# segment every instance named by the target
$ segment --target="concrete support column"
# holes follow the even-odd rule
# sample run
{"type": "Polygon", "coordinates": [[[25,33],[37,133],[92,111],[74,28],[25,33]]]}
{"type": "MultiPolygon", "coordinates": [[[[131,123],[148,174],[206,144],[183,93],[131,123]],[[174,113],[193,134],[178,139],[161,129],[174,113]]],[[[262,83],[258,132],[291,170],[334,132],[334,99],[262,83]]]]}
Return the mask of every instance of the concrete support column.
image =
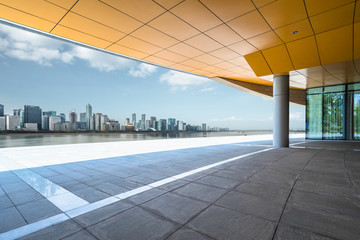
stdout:
{"type": "Polygon", "coordinates": [[[274,75],[273,82],[273,88],[274,110],[274,114],[273,121],[274,119],[273,140],[273,147],[289,147],[289,75],[274,75]]]}

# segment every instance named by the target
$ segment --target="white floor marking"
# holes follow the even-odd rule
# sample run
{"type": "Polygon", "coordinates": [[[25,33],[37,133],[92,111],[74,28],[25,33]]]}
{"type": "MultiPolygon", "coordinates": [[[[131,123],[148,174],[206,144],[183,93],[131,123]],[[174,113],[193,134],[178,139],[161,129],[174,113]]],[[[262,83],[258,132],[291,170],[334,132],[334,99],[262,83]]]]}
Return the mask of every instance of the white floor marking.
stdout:
{"type": "MultiPolygon", "coordinates": [[[[225,160],[199,168],[180,174],[137,188],[124,193],[119,194],[96,202],[80,206],[76,208],[70,208],[69,210],[65,210],[65,214],[59,214],[28,225],[5,232],[0,234],[0,239],[8,240],[22,237],[46,228],[52,225],[60,223],[70,219],[111,204],[130,197],[149,190],[156,186],[158,187],[177,180],[212,168],[220,165],[241,159],[249,156],[268,151],[274,148],[266,148],[268,149],[261,150],[254,152],[242,155],[225,160]]],[[[64,210],[66,207],[64,204],[64,210]]],[[[65,195],[63,194],[58,196],[65,195]]]]}
{"type": "Polygon", "coordinates": [[[34,172],[26,168],[21,164],[7,157],[0,154],[1,164],[0,168],[3,169],[18,169],[11,171],[34,189],[46,198],[51,202],[57,207],[64,212],[90,203],[86,201],[67,190],[34,172]]]}

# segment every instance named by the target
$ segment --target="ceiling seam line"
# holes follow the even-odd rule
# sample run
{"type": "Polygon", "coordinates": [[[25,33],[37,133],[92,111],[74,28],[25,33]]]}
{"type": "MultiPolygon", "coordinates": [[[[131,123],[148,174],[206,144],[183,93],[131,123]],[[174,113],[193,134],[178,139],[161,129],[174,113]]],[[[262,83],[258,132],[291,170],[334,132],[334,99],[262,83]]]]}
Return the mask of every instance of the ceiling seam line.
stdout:
{"type": "MultiPolygon", "coordinates": [[[[52,23],[56,24],[57,23],[44,18],[38,16],[30,13],[28,12],[23,11],[19,9],[15,8],[11,6],[5,5],[7,4],[0,3],[0,5],[2,5],[6,7],[22,13],[29,15],[33,17],[35,17],[48,22],[51,23],[52,23]]],[[[8,20],[6,21],[10,21],[12,20],[8,20]]]]}
{"type": "Polygon", "coordinates": [[[285,42],[280,37],[274,30],[269,23],[265,18],[261,12],[260,12],[259,8],[256,7],[255,3],[251,0],[252,4],[254,5],[256,9],[263,19],[267,24],[271,30],[280,40],[284,46],[286,50],[290,60],[291,64],[293,68],[294,71],[295,69],[295,67],[292,59],[288,49],[285,42]]]}
{"type": "MultiPolygon", "coordinates": [[[[245,41],[256,49],[257,49],[259,53],[260,52],[268,67],[271,72],[272,74],[273,72],[268,62],[261,51],[262,50],[260,50],[246,39],[243,37],[227,24],[227,22],[225,22],[212,11],[204,4],[200,1],[202,0],[198,0],[199,2],[213,14],[221,21],[223,22],[223,24],[230,28],[234,33],[241,37],[245,41]]],[[[255,10],[249,12],[251,12],[256,11],[256,7],[255,5],[255,10]]],[[[243,16],[247,14],[248,13],[241,15],[243,16]]],[[[243,57],[245,56],[241,54],[243,57]]],[[[234,18],[235,19],[238,17],[234,18]]]]}
{"type": "Polygon", "coordinates": [[[355,63],[355,22],[356,14],[357,2],[359,1],[355,1],[354,10],[353,18],[352,35],[353,35],[352,40],[352,59],[353,65],[355,69],[355,70],[358,74],[359,75],[360,75],[360,71],[357,67],[355,63]]]}
{"type": "MultiPolygon", "coordinates": [[[[308,19],[309,22],[314,35],[316,47],[318,55],[319,61],[321,68],[325,70],[328,74],[338,80],[340,80],[336,78],[336,77],[329,73],[327,69],[325,68],[324,67],[321,60],[319,48],[317,37],[317,36],[314,29],[310,19],[309,15],[305,1],[306,0],[303,0],[303,2],[306,12],[308,19]]],[[[324,86],[324,79],[322,82],[324,86]]]]}
{"type": "Polygon", "coordinates": [[[50,34],[59,24],[66,16],[78,2],[80,0],[76,0],[76,1],[72,6],[63,16],[56,24],[49,32],[50,34]]]}

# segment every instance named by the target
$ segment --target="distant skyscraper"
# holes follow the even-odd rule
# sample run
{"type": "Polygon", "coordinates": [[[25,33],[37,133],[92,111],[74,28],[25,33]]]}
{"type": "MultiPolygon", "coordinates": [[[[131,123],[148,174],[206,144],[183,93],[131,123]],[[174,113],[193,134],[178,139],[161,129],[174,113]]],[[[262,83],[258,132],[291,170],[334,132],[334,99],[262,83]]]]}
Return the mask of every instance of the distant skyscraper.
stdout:
{"type": "Polygon", "coordinates": [[[1,118],[0,116],[0,131],[2,131],[6,130],[6,117],[2,116],[1,118]]]}
{"type": "Polygon", "coordinates": [[[146,120],[145,123],[145,130],[148,130],[150,127],[150,120],[146,120]]]}
{"type": "Polygon", "coordinates": [[[84,123],[88,122],[87,121],[86,113],[80,113],[80,122],[84,123]]]}
{"type": "Polygon", "coordinates": [[[132,123],[135,127],[136,125],[136,113],[133,113],[132,116],[132,123]]]}
{"type": "Polygon", "coordinates": [[[202,123],[202,131],[206,131],[207,130],[206,127],[206,123],[202,123]]]}
{"type": "Polygon", "coordinates": [[[90,130],[90,126],[92,124],[90,123],[92,115],[92,106],[89,104],[87,104],[86,107],[86,129],[89,130],[90,130]]]}
{"type": "Polygon", "coordinates": [[[150,128],[154,128],[155,127],[154,124],[155,120],[156,122],[156,117],[152,116],[151,118],[150,116],[150,128]]]}
{"type": "Polygon", "coordinates": [[[15,116],[19,116],[20,118],[20,127],[23,127],[24,119],[24,111],[21,109],[14,109],[13,111],[13,115],[15,116]]]}
{"type": "Polygon", "coordinates": [[[4,115],[4,105],[1,105],[0,103],[0,117],[3,117],[4,115]]]}
{"type": "Polygon", "coordinates": [[[159,121],[160,127],[159,125],[160,131],[166,131],[167,129],[167,120],[165,119],[160,119],[159,121]]]}
{"type": "Polygon", "coordinates": [[[145,120],[146,116],[147,115],[143,114],[141,116],[141,124],[140,128],[141,130],[145,130],[145,120]]]}
{"type": "Polygon", "coordinates": [[[56,111],[45,111],[41,114],[43,115],[42,118],[42,129],[45,130],[49,130],[49,117],[52,116],[56,116],[56,111]]]}
{"type": "Polygon", "coordinates": [[[169,118],[168,121],[168,131],[175,131],[176,119],[172,118],[169,118]]]}
{"type": "Polygon", "coordinates": [[[7,115],[6,118],[6,129],[9,130],[13,131],[19,128],[20,126],[20,116],[13,116],[7,115]]]}
{"type": "Polygon", "coordinates": [[[61,117],[59,116],[49,116],[49,130],[52,131],[60,131],[61,129],[61,117]]]}
{"type": "Polygon", "coordinates": [[[35,123],[38,125],[38,129],[41,129],[42,117],[42,111],[40,107],[38,106],[25,105],[24,108],[24,124],[27,123],[35,123]]]}
{"type": "Polygon", "coordinates": [[[125,118],[125,122],[124,123],[126,126],[130,124],[130,119],[129,118],[125,118]]]}
{"type": "Polygon", "coordinates": [[[76,110],[72,110],[69,115],[69,122],[71,123],[75,123],[77,120],[77,115],[75,111],[76,110]]]}
{"type": "Polygon", "coordinates": [[[96,113],[95,116],[95,123],[94,130],[96,131],[100,131],[101,129],[101,118],[102,114],[100,113],[96,113]]]}
{"type": "Polygon", "coordinates": [[[61,123],[65,123],[66,121],[66,115],[64,113],[60,113],[61,123]]]}

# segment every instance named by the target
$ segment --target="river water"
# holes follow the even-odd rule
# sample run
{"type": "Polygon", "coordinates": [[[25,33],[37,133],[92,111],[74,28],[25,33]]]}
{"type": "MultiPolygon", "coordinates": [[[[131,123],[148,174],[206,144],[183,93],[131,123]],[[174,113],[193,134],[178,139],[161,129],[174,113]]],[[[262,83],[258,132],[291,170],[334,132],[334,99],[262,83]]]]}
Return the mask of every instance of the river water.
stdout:
{"type": "Polygon", "coordinates": [[[104,142],[125,141],[148,140],[158,139],[175,138],[184,138],[207,137],[232,136],[237,136],[272,133],[269,131],[230,131],[228,132],[185,132],[163,133],[159,132],[149,133],[99,133],[58,133],[54,134],[48,133],[34,133],[16,134],[0,135],[0,148],[15,147],[34,146],[49,145],[70,144],[85,143],[104,142]]]}

